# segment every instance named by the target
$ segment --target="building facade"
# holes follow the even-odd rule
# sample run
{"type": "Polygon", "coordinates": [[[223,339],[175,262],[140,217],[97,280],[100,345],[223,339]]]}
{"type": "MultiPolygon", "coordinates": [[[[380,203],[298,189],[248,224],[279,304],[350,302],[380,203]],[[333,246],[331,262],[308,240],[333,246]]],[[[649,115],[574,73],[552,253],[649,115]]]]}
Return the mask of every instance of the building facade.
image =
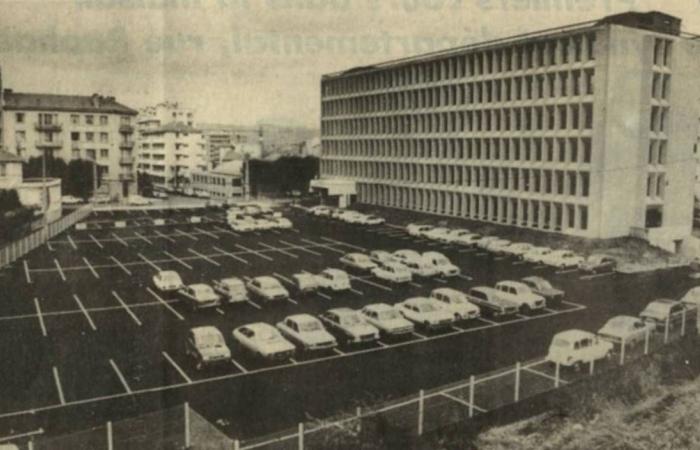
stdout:
{"type": "Polygon", "coordinates": [[[236,160],[223,163],[214,169],[208,170],[195,170],[192,174],[192,185],[193,189],[196,193],[205,192],[214,200],[221,200],[242,199],[245,193],[244,182],[244,161],[240,160],[236,160]]]}
{"type": "Polygon", "coordinates": [[[62,159],[67,162],[74,159],[87,159],[95,162],[100,173],[103,189],[108,191],[110,196],[117,199],[126,197],[136,192],[133,150],[135,145],[133,120],[138,112],[117,102],[114,97],[107,97],[96,94],[88,96],[18,93],[6,88],[2,94],[2,142],[6,151],[26,159],[44,154],[62,159]]]}
{"type": "Polygon", "coordinates": [[[628,13],[592,22],[326,75],[321,79],[322,177],[313,184],[323,190],[324,179],[344,182],[362,202],[594,238],[609,238],[634,234],[657,233],[676,241],[690,234],[694,170],[692,164],[699,109],[700,42],[680,36],[680,19],[657,13],[628,13]]]}

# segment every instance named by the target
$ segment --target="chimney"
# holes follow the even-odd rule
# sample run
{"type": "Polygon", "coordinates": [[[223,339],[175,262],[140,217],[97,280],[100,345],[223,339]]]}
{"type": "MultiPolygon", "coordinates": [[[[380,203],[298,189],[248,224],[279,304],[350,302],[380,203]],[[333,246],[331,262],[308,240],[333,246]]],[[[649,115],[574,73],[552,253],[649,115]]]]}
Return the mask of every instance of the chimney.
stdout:
{"type": "Polygon", "coordinates": [[[95,93],[93,95],[92,93],[91,100],[92,106],[95,108],[99,108],[100,104],[100,98],[99,94],[95,93]]]}

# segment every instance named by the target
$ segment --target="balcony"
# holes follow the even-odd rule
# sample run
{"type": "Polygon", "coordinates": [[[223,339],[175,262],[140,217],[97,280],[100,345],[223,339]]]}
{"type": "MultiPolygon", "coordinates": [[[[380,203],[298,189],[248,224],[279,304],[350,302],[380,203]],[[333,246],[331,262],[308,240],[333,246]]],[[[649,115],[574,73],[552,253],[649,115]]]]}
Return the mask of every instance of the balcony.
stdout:
{"type": "Polygon", "coordinates": [[[119,132],[122,133],[133,133],[134,131],[134,126],[129,124],[120,124],[119,128],[119,132]]]}
{"type": "Polygon", "coordinates": [[[135,144],[134,141],[128,140],[124,141],[120,141],[119,146],[120,148],[125,149],[131,149],[133,148],[135,144]]]}
{"type": "Polygon", "coordinates": [[[134,158],[133,156],[129,156],[123,155],[125,156],[121,156],[119,162],[122,165],[130,165],[134,164],[134,158]]]}
{"type": "Polygon", "coordinates": [[[61,139],[56,139],[50,140],[50,141],[44,138],[39,138],[35,143],[36,147],[39,148],[62,148],[63,146],[63,140],[61,139]]]}
{"type": "Polygon", "coordinates": [[[35,123],[35,129],[36,131],[45,132],[58,132],[62,131],[62,125],[57,123],[35,123]]]}

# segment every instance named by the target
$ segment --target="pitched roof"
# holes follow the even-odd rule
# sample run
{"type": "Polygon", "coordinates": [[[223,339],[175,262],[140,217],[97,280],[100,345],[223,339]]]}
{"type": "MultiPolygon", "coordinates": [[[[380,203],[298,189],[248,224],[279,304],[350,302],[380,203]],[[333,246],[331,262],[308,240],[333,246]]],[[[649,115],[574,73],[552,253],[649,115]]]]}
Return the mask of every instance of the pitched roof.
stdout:
{"type": "Polygon", "coordinates": [[[6,89],[3,95],[4,101],[4,109],[9,110],[56,111],[81,112],[110,113],[132,115],[136,115],[137,111],[122,104],[117,102],[114,97],[103,96],[96,94],[89,96],[28,93],[18,93],[6,89]]]}
{"type": "Polygon", "coordinates": [[[16,162],[20,163],[23,161],[22,158],[17,155],[11,153],[0,149],[0,162],[16,162]]]}
{"type": "Polygon", "coordinates": [[[170,132],[187,133],[197,133],[201,131],[182,122],[171,122],[156,128],[149,128],[142,131],[143,134],[154,134],[170,132]]]}

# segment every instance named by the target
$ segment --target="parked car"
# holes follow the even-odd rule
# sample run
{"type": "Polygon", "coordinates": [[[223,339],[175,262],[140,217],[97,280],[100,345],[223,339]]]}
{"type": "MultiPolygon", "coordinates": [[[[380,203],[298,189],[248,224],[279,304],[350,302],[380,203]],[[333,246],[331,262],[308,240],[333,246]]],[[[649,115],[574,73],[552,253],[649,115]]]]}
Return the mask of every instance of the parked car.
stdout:
{"type": "Polygon", "coordinates": [[[492,240],[485,245],[484,249],[488,251],[497,255],[504,254],[506,249],[511,243],[511,241],[504,239],[496,239],[492,240]]]}
{"type": "Polygon", "coordinates": [[[253,222],[245,220],[229,220],[229,225],[232,230],[236,232],[251,232],[256,230],[256,224],[253,222]]]}
{"type": "Polygon", "coordinates": [[[183,287],[177,291],[180,297],[188,303],[190,307],[194,310],[217,307],[221,305],[221,299],[212,288],[211,286],[203,283],[198,283],[183,287]]]}
{"type": "Polygon", "coordinates": [[[562,269],[577,267],[583,261],[582,257],[569,250],[555,250],[541,257],[544,264],[562,269]]]}
{"type": "Polygon", "coordinates": [[[495,288],[501,297],[518,304],[521,311],[528,312],[543,309],[546,305],[544,297],[534,293],[525,283],[507,280],[496,283],[495,288]]]}
{"type": "Polygon", "coordinates": [[[681,322],[683,320],[682,311],[686,308],[686,304],[680,301],[669,299],[660,299],[650,302],[638,316],[645,321],[653,323],[659,331],[664,331],[667,323],[671,326],[681,322]]]}
{"type": "Polygon", "coordinates": [[[155,286],[159,291],[164,292],[171,292],[176,291],[184,287],[182,280],[177,272],[170,270],[165,271],[161,271],[154,275],[152,279],[155,286]]]}
{"type": "Polygon", "coordinates": [[[480,316],[480,311],[479,307],[469,302],[466,294],[458,290],[451,288],[436,288],[431,293],[431,298],[435,299],[442,308],[454,315],[455,320],[460,320],[473,319],[480,316]]]}
{"type": "Polygon", "coordinates": [[[516,314],[519,309],[519,305],[513,301],[503,298],[496,289],[489,287],[474,287],[469,290],[467,297],[468,300],[479,307],[482,315],[487,315],[493,317],[507,316],[516,314]]]}
{"type": "Polygon", "coordinates": [[[617,260],[610,256],[602,254],[592,254],[579,264],[579,269],[585,272],[592,273],[614,272],[617,267],[617,260]]]}
{"type": "Polygon", "coordinates": [[[429,239],[434,240],[441,242],[448,242],[449,236],[451,229],[444,227],[436,227],[431,229],[424,232],[423,235],[424,237],[429,239]]]}
{"type": "Polygon", "coordinates": [[[375,268],[371,270],[372,274],[379,279],[395,283],[407,283],[412,281],[412,273],[407,267],[400,263],[394,262],[379,263],[375,268]]]}
{"type": "Polygon", "coordinates": [[[541,246],[539,247],[534,247],[524,254],[522,258],[525,261],[533,263],[543,263],[543,259],[551,253],[552,249],[548,247],[541,246]]]}
{"type": "Polygon", "coordinates": [[[362,253],[354,252],[343,255],[339,260],[341,264],[348,268],[354,269],[367,272],[377,267],[377,264],[372,261],[368,255],[362,253]]]}
{"type": "Polygon", "coordinates": [[[269,230],[273,229],[277,227],[276,223],[268,219],[264,218],[259,218],[254,220],[254,228],[258,230],[269,230]]]}
{"type": "Polygon", "coordinates": [[[221,332],[215,326],[202,326],[189,329],[185,345],[185,351],[186,355],[194,359],[196,369],[200,370],[206,366],[228,362],[231,360],[231,353],[221,332]]]}
{"type": "Polygon", "coordinates": [[[370,259],[377,264],[384,263],[395,262],[397,261],[391,253],[387,251],[381,250],[374,250],[369,253],[370,259]]]}
{"type": "Polygon", "coordinates": [[[413,275],[426,278],[436,276],[441,273],[440,272],[437,267],[425,260],[420,253],[412,250],[401,250],[394,252],[393,256],[403,265],[410,270],[413,275]]]}
{"type": "Polygon", "coordinates": [[[443,254],[439,252],[433,251],[424,252],[422,256],[425,261],[437,268],[440,274],[445,277],[451,277],[456,276],[460,274],[460,269],[455,265],[443,254]]]}
{"type": "Polygon", "coordinates": [[[247,205],[242,206],[243,212],[247,215],[253,216],[256,215],[260,214],[262,212],[261,208],[257,205],[251,204],[247,205]]]}
{"type": "Polygon", "coordinates": [[[379,337],[380,332],[377,328],[366,321],[361,314],[347,307],[331,309],[320,315],[320,318],[329,330],[333,330],[342,335],[344,342],[355,344],[366,343],[376,341],[379,337]]]}
{"type": "Polygon", "coordinates": [[[409,261],[418,261],[422,260],[422,255],[418,252],[414,250],[406,249],[401,249],[401,250],[394,251],[392,255],[395,260],[400,262],[409,261]]]}
{"type": "Polygon", "coordinates": [[[512,243],[504,248],[503,247],[502,253],[507,254],[505,255],[513,256],[517,258],[522,258],[524,254],[531,250],[534,246],[528,243],[521,243],[515,242],[517,243],[512,243]]]}
{"type": "Polygon", "coordinates": [[[414,331],[414,324],[402,317],[400,313],[393,307],[385,303],[368,304],[361,309],[361,313],[368,322],[378,328],[380,332],[386,335],[395,336],[410,333],[414,331]]]}
{"type": "Polygon", "coordinates": [[[303,272],[292,275],[292,279],[295,287],[297,291],[303,294],[313,292],[319,289],[319,285],[316,276],[310,273],[306,272],[303,272]]]}
{"type": "Polygon", "coordinates": [[[286,360],[290,358],[295,354],[296,348],[293,344],[283,337],[279,330],[271,325],[261,322],[257,322],[238,327],[232,331],[233,339],[247,352],[266,360],[286,360]]]}
{"type": "Polygon", "coordinates": [[[367,225],[375,226],[376,225],[381,225],[387,222],[384,218],[374,215],[366,215],[364,219],[361,223],[367,225]]]}
{"type": "Polygon", "coordinates": [[[608,320],[605,324],[598,332],[598,336],[615,344],[623,342],[631,345],[644,341],[647,334],[655,330],[655,324],[633,316],[619,315],[608,320]]]}
{"type": "Polygon", "coordinates": [[[127,204],[133,206],[143,206],[150,205],[151,201],[146,198],[136,194],[129,196],[127,199],[127,204]]]}
{"type": "Polygon", "coordinates": [[[407,319],[428,329],[436,329],[450,326],[454,321],[454,315],[450,312],[443,309],[438,305],[434,299],[423,297],[414,297],[398,303],[395,306],[400,313],[407,319]]]}
{"type": "Polygon", "coordinates": [[[449,231],[445,237],[445,242],[452,243],[458,241],[461,237],[470,235],[474,234],[467,229],[463,228],[456,228],[449,231]]]}
{"type": "Polygon", "coordinates": [[[349,275],[345,271],[338,269],[331,268],[321,271],[316,277],[319,288],[329,289],[333,291],[342,291],[351,289],[351,284],[349,275]]]}
{"type": "Polygon", "coordinates": [[[408,234],[415,237],[420,237],[430,230],[435,227],[430,225],[420,224],[416,224],[410,223],[412,224],[407,225],[406,229],[408,234]]]}
{"type": "Polygon", "coordinates": [[[542,277],[534,276],[530,276],[522,279],[521,281],[525,284],[535,293],[545,298],[547,306],[560,305],[565,295],[563,291],[552,286],[550,282],[542,277]]]}
{"type": "Polygon", "coordinates": [[[575,329],[559,332],[553,337],[546,360],[552,363],[567,367],[573,367],[580,369],[582,365],[608,357],[611,353],[613,349],[613,344],[605,340],[601,339],[592,333],[586,331],[575,329]]]}
{"type": "Polygon", "coordinates": [[[248,300],[248,293],[246,289],[245,284],[240,278],[234,277],[230,277],[219,280],[215,280],[213,283],[213,289],[229,303],[243,302],[248,300]]]}
{"type": "Polygon", "coordinates": [[[92,203],[103,204],[112,202],[111,201],[111,199],[109,195],[105,194],[98,194],[91,197],[90,197],[89,201],[92,203]]]}
{"type": "Polygon", "coordinates": [[[476,245],[477,247],[485,250],[489,244],[493,241],[500,240],[500,238],[496,236],[481,236],[483,237],[477,241],[476,245]]]}
{"type": "Polygon", "coordinates": [[[295,314],[287,317],[276,325],[282,335],[302,350],[310,351],[328,349],[332,348],[337,346],[337,341],[323,326],[319,319],[309,314],[295,314]]]}
{"type": "Polygon", "coordinates": [[[167,193],[160,191],[154,190],[152,194],[152,195],[154,198],[163,199],[168,199],[169,197],[167,193]]]}
{"type": "Polygon", "coordinates": [[[83,201],[82,199],[71,195],[65,195],[61,197],[61,203],[66,205],[70,205],[82,203],[83,201]]]}
{"type": "Polygon", "coordinates": [[[289,229],[293,228],[293,223],[288,219],[284,217],[272,217],[268,219],[268,220],[274,224],[274,228],[283,229],[289,229]]]}
{"type": "Polygon", "coordinates": [[[470,248],[476,247],[483,238],[483,236],[479,234],[475,233],[466,234],[460,235],[453,240],[454,243],[470,248]]]}
{"type": "Polygon", "coordinates": [[[309,208],[308,213],[309,213],[315,216],[330,216],[331,212],[331,208],[327,206],[322,205],[319,205],[309,208]]]}
{"type": "Polygon", "coordinates": [[[259,276],[249,280],[246,285],[247,289],[256,296],[266,301],[277,301],[289,299],[289,293],[277,279],[271,276],[259,276]]]}

